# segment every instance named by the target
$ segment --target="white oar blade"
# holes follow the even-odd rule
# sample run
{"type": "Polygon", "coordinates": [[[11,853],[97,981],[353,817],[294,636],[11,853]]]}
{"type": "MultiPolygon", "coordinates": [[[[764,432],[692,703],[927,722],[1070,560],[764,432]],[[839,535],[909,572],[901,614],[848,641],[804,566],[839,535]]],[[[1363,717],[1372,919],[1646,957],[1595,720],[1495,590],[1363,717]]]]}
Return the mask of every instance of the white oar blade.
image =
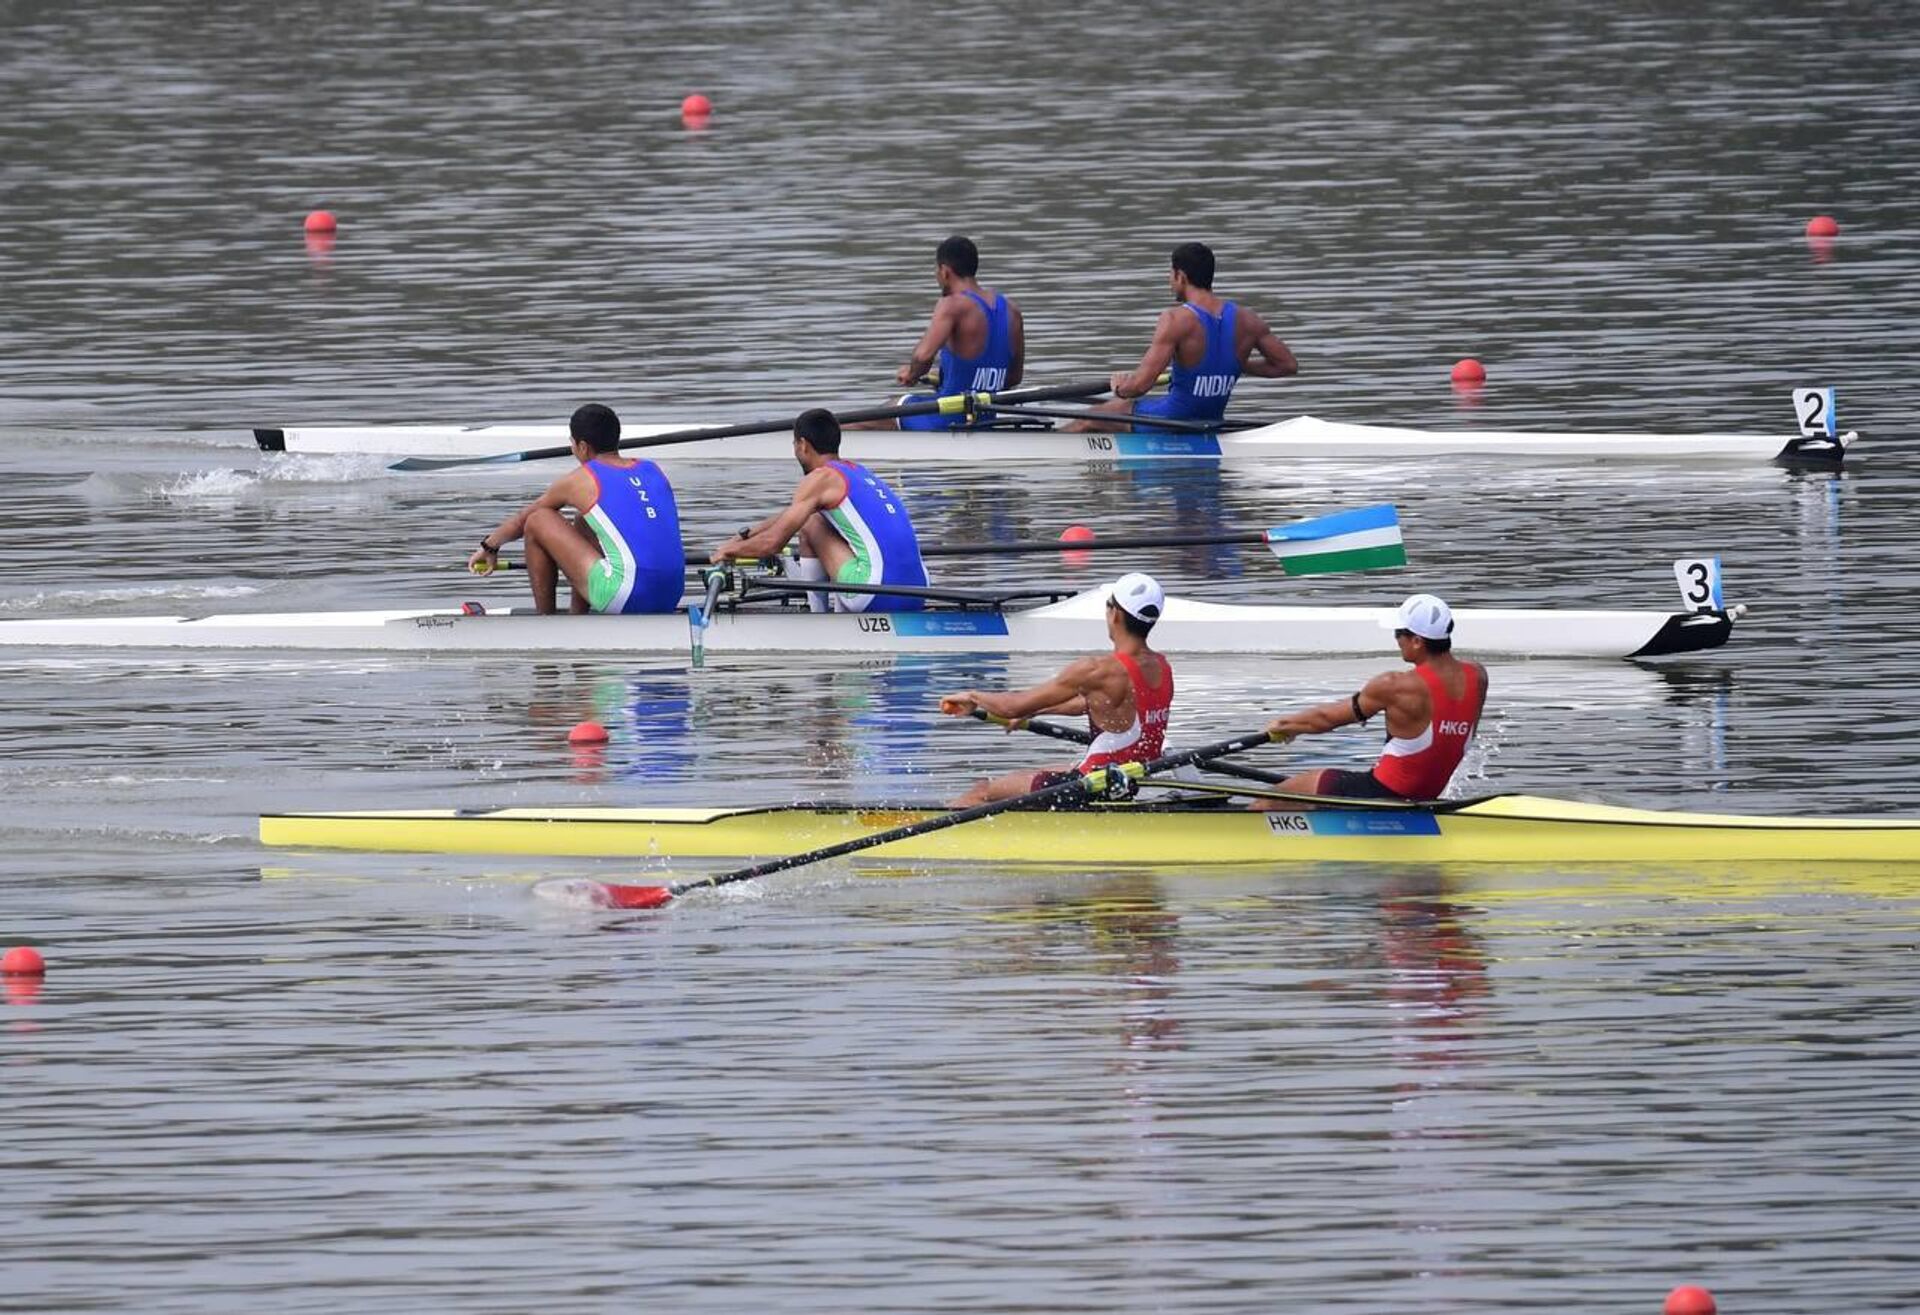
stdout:
{"type": "Polygon", "coordinates": [[[1396,508],[1391,504],[1382,504],[1267,529],[1266,545],[1280,561],[1288,576],[1394,568],[1407,564],[1396,508]]]}

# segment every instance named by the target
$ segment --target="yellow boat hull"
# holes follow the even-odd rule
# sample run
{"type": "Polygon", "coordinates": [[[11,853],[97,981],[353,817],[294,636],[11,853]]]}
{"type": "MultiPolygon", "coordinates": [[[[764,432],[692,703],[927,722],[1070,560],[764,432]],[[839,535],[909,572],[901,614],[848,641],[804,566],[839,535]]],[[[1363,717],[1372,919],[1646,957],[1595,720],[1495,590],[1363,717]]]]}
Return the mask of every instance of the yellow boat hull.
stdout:
{"type": "MultiPolygon", "coordinates": [[[[1508,795],[1441,810],[1333,808],[1306,812],[1251,813],[1232,808],[1107,805],[1060,812],[1013,811],[875,847],[865,852],[877,858],[1000,863],[1030,866],[1270,864],[1294,862],[1556,864],[1617,863],[1920,862],[1920,818],[1813,819],[1665,812],[1508,795]]],[[[682,859],[765,860],[825,847],[936,817],[936,809],[796,805],[721,809],[528,808],[273,814],[260,818],[261,841],[270,846],[374,851],[682,859]]]]}

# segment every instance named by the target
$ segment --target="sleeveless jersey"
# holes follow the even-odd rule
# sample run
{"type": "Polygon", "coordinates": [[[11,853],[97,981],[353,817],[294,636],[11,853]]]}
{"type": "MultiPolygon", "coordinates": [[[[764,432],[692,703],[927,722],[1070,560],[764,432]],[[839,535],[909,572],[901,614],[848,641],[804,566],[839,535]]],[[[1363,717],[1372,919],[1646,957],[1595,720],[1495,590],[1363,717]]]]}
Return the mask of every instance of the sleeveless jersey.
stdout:
{"type": "Polygon", "coordinates": [[[671,611],[678,602],[686,568],[674,493],[663,472],[652,461],[640,460],[630,467],[619,467],[595,458],[585,466],[599,490],[593,504],[582,513],[596,537],[612,571],[621,583],[603,610],[609,612],[671,611]],[[659,601],[670,592],[671,598],[662,606],[659,601]]]}
{"type": "Polygon", "coordinates": [[[1163,681],[1157,688],[1148,685],[1138,664],[1124,654],[1114,653],[1127,675],[1132,689],[1135,711],[1134,721],[1128,729],[1119,732],[1102,730],[1089,719],[1089,727],[1096,737],[1076,769],[1084,773],[1100,767],[1121,763],[1146,762],[1161,756],[1174,690],[1171,664],[1162,655],[1163,681]]]}
{"type": "Polygon", "coordinates": [[[1468,744],[1477,729],[1482,680],[1477,667],[1463,665],[1467,678],[1460,698],[1449,697],[1440,678],[1425,664],[1414,669],[1428,688],[1432,707],[1428,726],[1415,737],[1390,737],[1371,774],[1382,784],[1408,799],[1436,799],[1441,795],[1461,761],[1468,744]]]}
{"type": "Polygon", "coordinates": [[[1226,301],[1217,317],[1197,305],[1185,302],[1186,308],[1199,318],[1206,331],[1205,351],[1199,363],[1191,367],[1182,365],[1176,356],[1170,367],[1170,382],[1163,398],[1142,400],[1134,407],[1134,415],[1181,419],[1214,420],[1222,418],[1241,370],[1242,358],[1236,350],[1237,305],[1226,301]]]}
{"type": "MultiPolygon", "coordinates": [[[[841,583],[885,584],[925,587],[929,582],[912,524],[903,503],[884,481],[856,463],[833,458],[826,463],[841,476],[845,490],[838,504],[822,512],[854,554],[837,575],[841,583]]],[[[915,611],[924,609],[924,600],[916,597],[842,596],[843,601],[851,602],[853,611],[915,611]]]]}
{"type": "Polygon", "coordinates": [[[959,357],[949,344],[941,346],[938,357],[940,374],[939,396],[948,396],[977,391],[997,391],[1003,388],[1012,362],[1011,320],[1007,297],[996,293],[993,305],[973,290],[966,290],[963,294],[975,302],[986,315],[988,331],[985,345],[979,356],[959,357]]]}

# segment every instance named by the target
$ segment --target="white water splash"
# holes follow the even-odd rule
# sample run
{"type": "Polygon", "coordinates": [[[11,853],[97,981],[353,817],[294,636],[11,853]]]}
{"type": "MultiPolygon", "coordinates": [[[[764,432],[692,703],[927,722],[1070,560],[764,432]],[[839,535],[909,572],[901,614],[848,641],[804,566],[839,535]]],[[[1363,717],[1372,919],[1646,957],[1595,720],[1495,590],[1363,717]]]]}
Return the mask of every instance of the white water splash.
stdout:
{"type": "Polygon", "coordinates": [[[63,613],[105,604],[147,602],[157,600],[176,600],[192,602],[210,599],[230,599],[244,597],[260,592],[260,586],[211,584],[160,584],[156,585],[84,589],[51,590],[0,599],[0,614],[27,613],[45,609],[63,613]]]}

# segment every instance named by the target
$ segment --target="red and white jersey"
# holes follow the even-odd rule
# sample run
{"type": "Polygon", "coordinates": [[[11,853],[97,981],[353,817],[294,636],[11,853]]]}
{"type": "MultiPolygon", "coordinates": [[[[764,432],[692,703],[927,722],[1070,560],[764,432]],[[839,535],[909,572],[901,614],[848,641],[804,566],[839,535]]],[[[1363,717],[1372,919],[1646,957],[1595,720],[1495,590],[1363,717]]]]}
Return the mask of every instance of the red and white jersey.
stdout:
{"type": "Polygon", "coordinates": [[[1088,722],[1095,737],[1077,769],[1083,772],[1118,763],[1145,762],[1161,757],[1174,689],[1171,664],[1161,655],[1163,678],[1158,686],[1148,685],[1138,664],[1124,654],[1114,653],[1114,657],[1123,667],[1131,685],[1135,715],[1132,723],[1125,731],[1106,731],[1088,722]]]}
{"type": "Polygon", "coordinates": [[[1483,696],[1481,672],[1475,665],[1462,664],[1466,677],[1460,698],[1449,697],[1439,676],[1426,664],[1414,668],[1429,690],[1431,711],[1427,726],[1414,737],[1390,737],[1371,773],[1382,784],[1407,799],[1436,799],[1443,793],[1476,731],[1483,696]]]}

